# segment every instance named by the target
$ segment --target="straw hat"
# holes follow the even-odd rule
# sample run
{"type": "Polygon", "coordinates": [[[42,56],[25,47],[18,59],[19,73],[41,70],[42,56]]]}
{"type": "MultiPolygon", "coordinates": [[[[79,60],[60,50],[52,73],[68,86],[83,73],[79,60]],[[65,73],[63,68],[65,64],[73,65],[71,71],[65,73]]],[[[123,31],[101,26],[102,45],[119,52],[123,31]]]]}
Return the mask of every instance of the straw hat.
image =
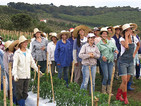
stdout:
{"type": "Polygon", "coordinates": [[[84,25],[80,25],[76,27],[75,28],[73,32],[74,37],[77,37],[78,35],[78,31],[82,29],[84,30],[86,35],[88,34],[88,33],[91,29],[88,27],[84,25]]]}
{"type": "Polygon", "coordinates": [[[41,33],[42,38],[43,37],[47,37],[43,34],[44,33],[37,28],[34,28],[34,33],[32,37],[35,37],[36,33],[41,33]]]}
{"type": "Polygon", "coordinates": [[[13,52],[14,51],[14,47],[19,44],[19,40],[16,40],[12,42],[9,47],[9,51],[13,52]]]}
{"type": "Polygon", "coordinates": [[[122,25],[117,25],[112,27],[115,29],[122,29],[121,26],[122,25]]]}
{"type": "Polygon", "coordinates": [[[25,38],[25,35],[24,37],[23,35],[19,37],[19,44],[17,45],[19,45],[24,42],[27,41],[28,41],[29,44],[31,40],[27,40],[29,39],[25,38]]]}
{"type": "Polygon", "coordinates": [[[134,23],[130,23],[129,23],[131,27],[132,25],[133,30],[136,30],[138,26],[136,26],[138,25],[134,23]]]}
{"type": "Polygon", "coordinates": [[[56,36],[60,39],[62,38],[60,37],[64,34],[67,35],[68,39],[70,36],[70,32],[66,31],[67,30],[63,30],[56,36]]]}
{"type": "Polygon", "coordinates": [[[57,33],[53,32],[52,34],[51,32],[49,39],[52,40],[52,37],[56,37],[58,40],[57,33]]]}
{"type": "Polygon", "coordinates": [[[12,43],[12,41],[9,41],[9,40],[5,42],[5,49],[9,48],[9,47],[12,43]]]}
{"type": "Polygon", "coordinates": [[[102,27],[100,30],[100,34],[101,36],[102,32],[107,32],[108,33],[107,27],[102,27]]]}
{"type": "Polygon", "coordinates": [[[129,24],[124,24],[122,27],[122,29],[123,31],[129,28],[133,28],[134,27],[129,24]]]}

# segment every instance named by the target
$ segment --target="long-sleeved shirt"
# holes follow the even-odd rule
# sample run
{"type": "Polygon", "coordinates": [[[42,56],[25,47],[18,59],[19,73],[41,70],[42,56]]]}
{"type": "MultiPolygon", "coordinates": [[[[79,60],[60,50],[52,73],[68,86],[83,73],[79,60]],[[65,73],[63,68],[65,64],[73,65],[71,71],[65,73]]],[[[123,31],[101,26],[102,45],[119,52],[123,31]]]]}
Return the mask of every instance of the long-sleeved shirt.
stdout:
{"type": "Polygon", "coordinates": [[[38,61],[42,61],[47,60],[46,55],[47,57],[47,49],[48,41],[46,39],[42,37],[41,40],[42,38],[41,42],[39,42],[36,40],[35,39],[32,43],[32,55],[34,59],[38,61]],[[43,50],[40,49],[43,47],[45,47],[45,49],[43,50]]]}
{"type": "Polygon", "coordinates": [[[13,76],[17,76],[19,80],[20,79],[30,79],[31,77],[30,69],[31,67],[35,69],[37,71],[38,71],[38,67],[36,66],[35,61],[34,61],[32,56],[30,50],[26,49],[26,52],[23,52],[27,55],[25,56],[21,50],[19,49],[14,53],[13,60],[13,67],[12,74],[13,76]]]}
{"type": "Polygon", "coordinates": [[[55,54],[55,61],[58,62],[56,63],[61,65],[58,67],[66,67],[70,66],[71,62],[71,52],[72,54],[71,49],[71,45],[69,41],[67,39],[66,43],[62,43],[64,42],[61,40],[59,40],[56,45],[55,54]]]}
{"type": "Polygon", "coordinates": [[[47,47],[48,55],[48,59],[51,64],[51,60],[52,61],[56,60],[54,58],[54,54],[56,46],[57,45],[52,42],[50,42],[47,47]]]}
{"type": "Polygon", "coordinates": [[[97,58],[98,60],[100,56],[100,52],[97,46],[95,45],[90,46],[89,43],[85,43],[87,44],[83,45],[80,51],[79,56],[82,60],[82,64],[85,65],[96,65],[97,63],[97,58]],[[94,57],[95,58],[91,58],[89,55],[89,53],[93,53],[94,57]]]}
{"type": "Polygon", "coordinates": [[[115,43],[114,45],[113,42],[109,40],[108,39],[106,44],[104,44],[102,40],[97,44],[97,48],[98,47],[101,54],[101,57],[105,56],[106,57],[108,62],[113,62],[114,60],[114,53],[116,49],[117,51],[116,45],[115,47],[115,43]]]}

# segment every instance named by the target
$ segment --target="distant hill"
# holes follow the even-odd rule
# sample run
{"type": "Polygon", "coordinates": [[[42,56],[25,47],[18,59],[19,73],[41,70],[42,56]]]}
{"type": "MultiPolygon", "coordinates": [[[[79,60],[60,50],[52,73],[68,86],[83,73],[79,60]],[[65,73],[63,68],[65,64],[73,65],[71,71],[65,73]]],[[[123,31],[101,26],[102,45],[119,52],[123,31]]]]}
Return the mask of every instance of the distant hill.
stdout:
{"type": "Polygon", "coordinates": [[[123,7],[115,7],[109,8],[105,6],[106,7],[95,8],[97,7],[91,6],[92,7],[86,6],[79,7],[73,6],[64,6],[62,5],[58,7],[53,5],[54,4],[36,4],[18,3],[11,2],[6,5],[8,6],[0,6],[0,24],[5,23],[9,24],[11,15],[19,13],[25,13],[31,16],[34,20],[38,21],[41,19],[46,19],[48,20],[48,24],[47,24],[54,32],[54,30],[58,32],[63,29],[67,29],[70,27],[75,27],[76,25],[83,24],[87,25],[92,28],[96,26],[103,26],[116,25],[132,22],[138,23],[139,29],[141,29],[140,24],[141,26],[141,11],[139,11],[139,8],[133,8],[129,6],[123,7]]]}

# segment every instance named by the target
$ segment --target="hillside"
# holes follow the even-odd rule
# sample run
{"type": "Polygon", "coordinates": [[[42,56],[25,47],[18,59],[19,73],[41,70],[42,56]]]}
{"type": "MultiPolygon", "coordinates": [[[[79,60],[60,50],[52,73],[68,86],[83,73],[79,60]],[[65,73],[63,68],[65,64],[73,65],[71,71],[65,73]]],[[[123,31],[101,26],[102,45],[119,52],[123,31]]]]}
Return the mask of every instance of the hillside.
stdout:
{"type": "MultiPolygon", "coordinates": [[[[100,27],[101,26],[114,25],[127,23],[132,22],[138,23],[136,24],[141,25],[141,10],[140,12],[138,8],[133,8],[129,6],[125,7],[115,7],[111,8],[105,7],[95,8],[94,6],[90,7],[86,6],[79,7],[73,6],[62,6],[62,5],[58,7],[53,5],[54,4],[32,4],[22,3],[18,3],[10,2],[12,3],[8,3],[7,6],[0,6],[0,28],[10,29],[9,24],[11,24],[11,22],[10,17],[14,14],[21,13],[25,13],[29,15],[33,18],[34,22],[36,21],[36,24],[35,22],[30,30],[34,28],[37,23],[39,24],[39,20],[42,19],[47,19],[48,21],[49,22],[45,25],[48,26],[52,31],[56,31],[58,32],[63,29],[69,29],[69,27],[75,27],[76,25],[83,24],[87,25],[92,28],[96,26],[100,27]]],[[[140,29],[141,29],[140,25],[139,28],[140,29]]]]}

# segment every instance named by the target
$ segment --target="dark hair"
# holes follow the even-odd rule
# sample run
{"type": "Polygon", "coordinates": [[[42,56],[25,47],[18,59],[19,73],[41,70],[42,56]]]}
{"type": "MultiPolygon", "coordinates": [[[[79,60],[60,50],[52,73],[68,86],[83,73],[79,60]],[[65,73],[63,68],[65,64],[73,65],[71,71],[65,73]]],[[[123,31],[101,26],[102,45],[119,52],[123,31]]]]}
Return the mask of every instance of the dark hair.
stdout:
{"type": "Polygon", "coordinates": [[[5,50],[6,52],[9,51],[9,48],[6,48],[5,50]]]}
{"type": "Polygon", "coordinates": [[[125,38],[125,34],[126,30],[125,29],[122,33],[124,40],[125,38]]]}
{"type": "Polygon", "coordinates": [[[81,46],[80,39],[80,34],[76,34],[78,35],[77,38],[77,44],[79,48],[81,46]]]}
{"type": "Polygon", "coordinates": [[[100,34],[101,36],[103,32],[107,32],[108,35],[108,32],[107,31],[104,31],[100,32],[100,34]]]}

